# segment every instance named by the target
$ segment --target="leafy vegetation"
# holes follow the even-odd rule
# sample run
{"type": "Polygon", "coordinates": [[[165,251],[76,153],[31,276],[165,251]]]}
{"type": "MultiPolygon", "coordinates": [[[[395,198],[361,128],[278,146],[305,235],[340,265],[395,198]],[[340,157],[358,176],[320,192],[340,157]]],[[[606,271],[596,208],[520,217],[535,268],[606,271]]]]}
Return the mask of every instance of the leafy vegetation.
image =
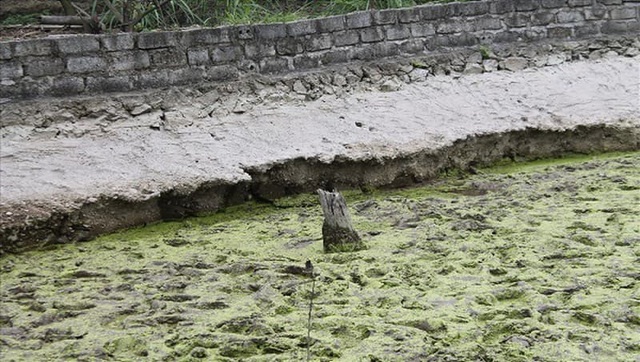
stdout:
{"type": "Polygon", "coordinates": [[[0,21],[0,25],[14,25],[29,24],[36,23],[38,15],[34,14],[17,14],[15,15],[11,15],[9,16],[1,22],[0,21]]]}
{"type": "MultiPolygon", "coordinates": [[[[202,26],[214,26],[230,24],[246,24],[283,22],[301,19],[343,14],[355,11],[407,7],[434,2],[447,2],[451,0],[333,0],[329,1],[299,0],[145,0],[138,1],[125,0],[59,0],[66,15],[79,15],[91,22],[90,27],[94,32],[118,28],[129,31],[140,31],[158,29],[167,29],[197,25],[202,26]]],[[[12,16],[2,21],[2,25],[34,23],[40,13],[26,13],[12,16]]],[[[55,10],[60,11],[58,6],[55,10]]]]}

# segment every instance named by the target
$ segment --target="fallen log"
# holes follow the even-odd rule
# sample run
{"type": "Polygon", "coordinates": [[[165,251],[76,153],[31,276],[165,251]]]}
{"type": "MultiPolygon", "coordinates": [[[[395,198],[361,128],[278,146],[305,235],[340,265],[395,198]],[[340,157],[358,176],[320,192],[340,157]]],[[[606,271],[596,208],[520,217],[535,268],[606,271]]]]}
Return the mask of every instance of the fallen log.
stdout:
{"type": "Polygon", "coordinates": [[[354,230],[344,197],[338,191],[330,192],[319,189],[317,191],[323,211],[324,219],[322,230],[323,236],[323,244],[325,253],[338,252],[347,252],[361,250],[365,248],[365,246],[357,232],[354,230]]]}

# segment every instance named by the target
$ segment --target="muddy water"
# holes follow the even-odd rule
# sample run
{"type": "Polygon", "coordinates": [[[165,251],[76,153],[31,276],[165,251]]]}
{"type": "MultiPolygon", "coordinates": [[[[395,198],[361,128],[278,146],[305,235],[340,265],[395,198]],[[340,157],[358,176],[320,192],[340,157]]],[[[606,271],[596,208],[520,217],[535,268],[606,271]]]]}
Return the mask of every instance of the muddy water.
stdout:
{"type": "Polygon", "coordinates": [[[309,352],[313,361],[442,361],[465,360],[494,361],[591,361],[600,360],[637,361],[640,353],[640,200],[640,152],[504,166],[482,171],[475,175],[450,175],[436,184],[416,189],[366,193],[346,192],[355,225],[369,248],[353,254],[322,254],[321,211],[312,195],[282,200],[275,205],[249,204],[207,217],[156,225],[107,236],[88,243],[57,247],[44,251],[7,256],[1,260],[0,352],[3,361],[98,360],[209,361],[293,361],[306,359],[309,303],[313,296],[309,352]],[[315,283],[303,267],[308,259],[314,264],[315,283]]]}

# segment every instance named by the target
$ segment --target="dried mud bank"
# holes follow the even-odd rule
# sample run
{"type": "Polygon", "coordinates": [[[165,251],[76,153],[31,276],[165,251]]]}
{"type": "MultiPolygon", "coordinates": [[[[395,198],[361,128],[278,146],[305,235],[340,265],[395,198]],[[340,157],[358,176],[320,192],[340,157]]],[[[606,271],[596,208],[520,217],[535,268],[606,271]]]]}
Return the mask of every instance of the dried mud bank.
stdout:
{"type": "Polygon", "coordinates": [[[31,100],[6,103],[0,110],[0,135],[4,138],[7,133],[14,133],[11,127],[20,126],[32,127],[47,133],[55,132],[58,136],[77,137],[87,132],[80,127],[70,129],[56,125],[72,122],[86,122],[104,125],[123,120],[133,120],[145,126],[160,128],[164,127],[166,119],[176,117],[175,110],[188,104],[198,111],[192,115],[201,118],[249,112],[256,106],[311,101],[326,97],[347,97],[355,93],[365,91],[393,91],[401,89],[405,84],[426,82],[431,77],[439,75],[449,75],[455,78],[463,75],[488,73],[500,71],[519,71],[530,68],[542,68],[577,61],[606,59],[618,56],[633,57],[640,55],[640,40],[639,36],[620,35],[577,41],[544,41],[483,45],[463,48],[439,49],[422,56],[386,58],[372,62],[353,61],[349,65],[330,66],[317,71],[291,73],[283,76],[269,76],[251,75],[236,81],[201,84],[194,88],[186,87],[83,97],[82,96],[31,100]]]}
{"type": "MultiPolygon", "coordinates": [[[[431,179],[446,170],[474,168],[507,158],[522,159],[556,156],[563,153],[638,150],[639,144],[638,79],[629,75],[638,73],[638,57],[615,56],[608,50],[621,45],[636,50],[638,39],[617,40],[599,48],[608,57],[522,70],[433,76],[432,71],[415,62],[407,76],[374,79],[363,70],[359,79],[351,68],[353,82],[328,86],[322,89],[343,89],[314,100],[302,79],[280,80],[262,90],[269,96],[253,98],[230,84],[226,97],[215,89],[205,93],[187,89],[172,89],[170,93],[33,103],[10,104],[2,113],[2,161],[0,253],[13,252],[55,244],[83,241],[122,228],[213,211],[254,198],[268,200],[321,187],[369,187],[402,186],[431,179]],[[421,70],[425,81],[406,84],[417,70],[421,70]],[[138,102],[152,96],[157,102],[138,102]],[[376,88],[393,92],[367,92],[376,88]]],[[[574,49],[595,52],[596,46],[574,43],[574,49]]],[[[395,65],[388,69],[403,69],[399,62],[395,65]]],[[[326,79],[341,79],[335,73],[326,79]]]]}
{"type": "Polygon", "coordinates": [[[279,199],[274,205],[248,203],[211,216],[155,225],[102,237],[90,243],[55,246],[46,251],[4,256],[0,276],[0,351],[4,361],[74,360],[153,361],[304,361],[309,341],[312,361],[637,361],[640,350],[640,272],[640,225],[636,222],[640,207],[640,152],[541,161],[531,164],[511,163],[492,169],[479,169],[475,175],[456,174],[427,187],[371,193],[346,192],[354,223],[369,248],[355,253],[323,254],[321,238],[322,212],[314,196],[279,199]],[[312,259],[316,278],[310,342],[307,338],[308,309],[312,288],[304,261],[312,259]]]}

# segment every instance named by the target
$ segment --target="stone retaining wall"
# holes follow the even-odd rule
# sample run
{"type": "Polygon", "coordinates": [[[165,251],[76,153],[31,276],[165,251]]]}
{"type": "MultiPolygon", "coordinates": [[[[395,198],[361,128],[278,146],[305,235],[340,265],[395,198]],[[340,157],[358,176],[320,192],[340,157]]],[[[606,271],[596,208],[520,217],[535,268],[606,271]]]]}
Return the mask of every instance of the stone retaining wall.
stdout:
{"type": "Polygon", "coordinates": [[[59,37],[0,43],[0,97],[6,101],[45,96],[63,96],[126,91],[196,83],[235,80],[250,74],[278,74],[315,69],[324,66],[396,56],[424,55],[442,48],[480,46],[489,47],[493,44],[528,42],[547,39],[568,40],[619,34],[640,34],[640,0],[489,0],[420,6],[411,8],[359,12],[346,15],[278,24],[224,27],[171,32],[131,33],[59,37]]]}

